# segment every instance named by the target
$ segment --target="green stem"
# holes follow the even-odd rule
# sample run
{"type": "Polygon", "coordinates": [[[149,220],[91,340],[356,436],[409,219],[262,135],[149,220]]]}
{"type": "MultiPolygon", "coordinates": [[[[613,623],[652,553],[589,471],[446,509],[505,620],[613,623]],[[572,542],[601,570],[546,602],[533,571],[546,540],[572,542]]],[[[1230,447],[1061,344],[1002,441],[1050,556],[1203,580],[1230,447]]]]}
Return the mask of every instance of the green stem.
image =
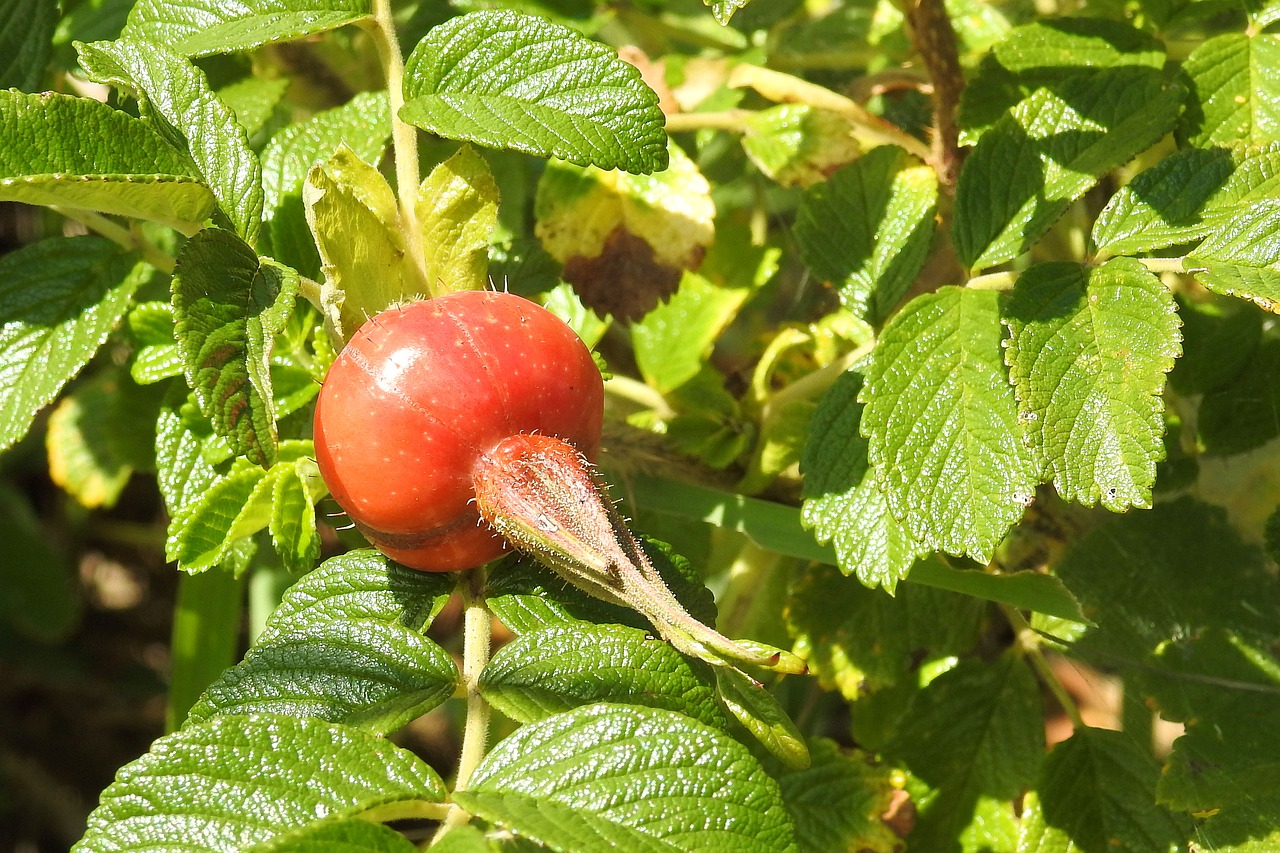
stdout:
{"type": "MultiPolygon", "coordinates": [[[[479,690],[480,676],[490,657],[492,615],[485,600],[486,568],[482,566],[471,571],[462,587],[464,619],[463,685],[465,690],[466,710],[462,745],[454,787],[455,791],[465,790],[473,773],[485,755],[490,723],[490,707],[479,690]]],[[[437,839],[450,829],[468,822],[471,816],[455,804],[449,811],[437,834],[437,839]]]]}
{"type": "Polygon", "coordinates": [[[163,273],[172,274],[175,268],[175,259],[149,241],[135,228],[128,228],[101,214],[83,209],[61,206],[50,206],[53,210],[127,249],[138,252],[145,261],[163,273]]]}
{"type": "Polygon", "coordinates": [[[1001,604],[1001,610],[1015,632],[1016,642],[1040,677],[1068,716],[1074,729],[1078,731],[1087,727],[1074,699],[1062,684],[1043,653],[1040,637],[1017,609],[1001,604]]]}
{"type": "Polygon", "coordinates": [[[404,64],[397,40],[391,0],[372,0],[373,25],[371,32],[386,76],[391,116],[393,146],[398,195],[406,249],[424,292],[433,296],[438,295],[435,283],[427,280],[424,251],[421,230],[417,219],[416,204],[420,180],[416,129],[402,120],[399,113],[404,104],[404,64]]]}
{"type": "Polygon", "coordinates": [[[182,574],[179,579],[178,598],[175,609],[171,645],[171,677],[166,718],[166,731],[174,731],[182,724],[192,706],[214,679],[236,662],[244,584],[227,570],[216,567],[200,574],[182,574]]]}
{"type": "Polygon", "coordinates": [[[976,290],[987,290],[1003,292],[1011,291],[1016,283],[1019,273],[1011,271],[1004,271],[973,277],[964,286],[976,290]]]}
{"type": "Polygon", "coordinates": [[[642,408],[654,410],[660,417],[667,418],[674,413],[670,405],[662,394],[647,384],[623,375],[614,375],[604,384],[607,395],[638,405],[642,408]]]}
{"type": "Polygon", "coordinates": [[[688,112],[674,113],[666,118],[666,129],[668,133],[682,133],[706,129],[721,130],[736,133],[746,133],[749,120],[755,113],[748,110],[735,109],[721,112],[688,112]]]}

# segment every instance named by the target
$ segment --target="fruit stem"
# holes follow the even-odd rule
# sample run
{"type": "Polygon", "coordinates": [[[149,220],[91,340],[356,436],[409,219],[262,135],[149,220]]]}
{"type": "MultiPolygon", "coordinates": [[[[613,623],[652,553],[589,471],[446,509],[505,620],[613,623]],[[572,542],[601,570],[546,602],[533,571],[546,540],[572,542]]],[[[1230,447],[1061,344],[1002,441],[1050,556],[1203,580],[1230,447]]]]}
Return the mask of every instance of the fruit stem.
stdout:
{"type": "Polygon", "coordinates": [[[503,440],[480,460],[473,474],[478,512],[500,535],[571,583],[598,598],[636,610],[651,622],[660,636],[682,652],[718,666],[742,664],[791,673],[807,671],[803,661],[787,652],[750,641],[733,641],[691,616],[673,595],[617,511],[604,484],[584,456],[574,447],[552,436],[520,434],[503,440]]]}
{"type": "MultiPolygon", "coordinates": [[[[492,616],[485,599],[487,576],[485,566],[480,566],[467,574],[461,589],[464,613],[463,685],[466,701],[466,712],[462,744],[454,787],[455,791],[465,790],[473,773],[485,755],[490,719],[490,707],[478,688],[480,676],[490,657],[492,616]]],[[[441,836],[451,828],[467,823],[470,817],[466,811],[455,805],[449,811],[436,836],[441,836]]]]}

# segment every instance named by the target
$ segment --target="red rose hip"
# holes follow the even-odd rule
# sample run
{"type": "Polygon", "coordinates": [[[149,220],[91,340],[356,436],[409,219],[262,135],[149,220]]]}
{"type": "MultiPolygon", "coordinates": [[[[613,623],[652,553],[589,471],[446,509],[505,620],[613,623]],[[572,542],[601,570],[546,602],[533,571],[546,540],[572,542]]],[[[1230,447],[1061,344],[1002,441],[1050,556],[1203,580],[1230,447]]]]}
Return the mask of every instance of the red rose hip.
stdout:
{"type": "Polygon", "coordinates": [[[405,565],[430,572],[473,568],[502,554],[507,543],[479,519],[472,476],[483,458],[505,439],[516,434],[541,434],[565,440],[592,460],[598,453],[603,412],[603,383],[588,349],[568,326],[549,311],[521,297],[504,293],[463,291],[385,311],[362,326],[335,360],[320,392],[315,413],[315,441],[318,466],[334,498],[375,547],[405,565]]]}

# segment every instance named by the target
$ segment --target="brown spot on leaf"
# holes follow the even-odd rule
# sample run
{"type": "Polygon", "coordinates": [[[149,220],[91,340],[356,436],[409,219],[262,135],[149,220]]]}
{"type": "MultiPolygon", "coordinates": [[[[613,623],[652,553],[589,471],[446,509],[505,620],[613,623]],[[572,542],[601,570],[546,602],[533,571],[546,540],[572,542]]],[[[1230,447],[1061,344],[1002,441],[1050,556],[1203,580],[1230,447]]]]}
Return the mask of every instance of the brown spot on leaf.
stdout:
{"type": "MultiPolygon", "coordinates": [[[[590,258],[572,257],[564,265],[563,276],[575,289],[586,306],[599,313],[626,320],[639,319],[676,291],[682,275],[680,268],[662,263],[658,260],[652,247],[644,240],[620,226],[612,231],[606,239],[600,255],[590,258]]],[[[700,262],[705,250],[698,247],[694,267],[700,262]]]]}

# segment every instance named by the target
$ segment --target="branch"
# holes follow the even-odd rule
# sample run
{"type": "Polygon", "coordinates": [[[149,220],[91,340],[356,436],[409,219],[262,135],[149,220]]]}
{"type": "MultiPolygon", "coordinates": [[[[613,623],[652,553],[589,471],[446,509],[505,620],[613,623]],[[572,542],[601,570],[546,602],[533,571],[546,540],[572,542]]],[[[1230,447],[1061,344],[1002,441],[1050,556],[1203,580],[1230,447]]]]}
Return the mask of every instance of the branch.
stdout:
{"type": "Polygon", "coordinates": [[[932,95],[934,126],[932,162],[941,184],[950,192],[954,189],[963,158],[963,152],[959,145],[956,109],[965,84],[959,61],[956,45],[956,37],[942,0],[908,0],[906,11],[914,46],[923,59],[933,83],[932,95]]]}

